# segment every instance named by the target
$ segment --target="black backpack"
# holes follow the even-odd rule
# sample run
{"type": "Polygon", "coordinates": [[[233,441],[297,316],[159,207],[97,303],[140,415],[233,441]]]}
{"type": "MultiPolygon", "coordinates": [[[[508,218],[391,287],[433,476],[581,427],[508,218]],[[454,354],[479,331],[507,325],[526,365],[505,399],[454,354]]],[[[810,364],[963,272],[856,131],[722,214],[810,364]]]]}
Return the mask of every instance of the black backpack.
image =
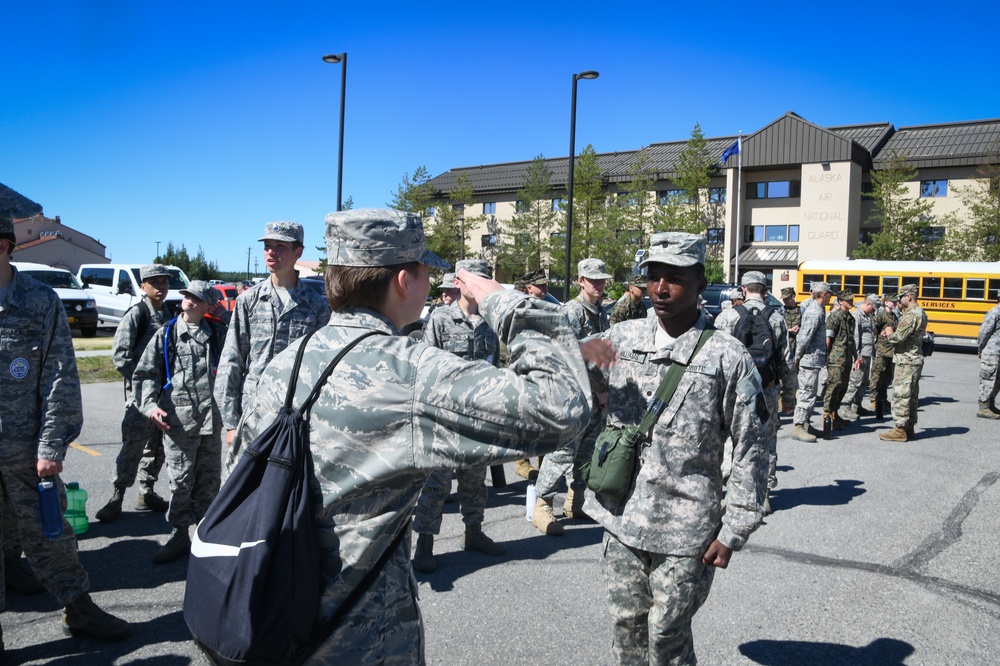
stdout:
{"type": "Polygon", "coordinates": [[[778,357],[773,332],[768,322],[771,315],[776,310],[776,306],[768,306],[761,310],[755,307],[747,308],[743,305],[738,305],[733,308],[740,313],[740,317],[733,330],[733,334],[748,350],[761,377],[763,386],[768,387],[775,383],[778,378],[778,357]]]}
{"type": "MultiPolygon", "coordinates": [[[[299,369],[310,334],[304,337],[296,355],[283,407],[272,424],[250,443],[195,531],[188,568],[183,616],[199,648],[216,664],[288,664],[303,661],[333,630],[348,608],[375,576],[368,576],[333,618],[320,627],[315,626],[323,587],[319,546],[315,530],[310,483],[314,477],[309,441],[308,413],[340,359],[364,338],[383,333],[374,330],[359,337],[342,349],[327,367],[300,408],[292,406],[299,369]]],[[[388,558],[386,554],[373,570],[375,575],[388,558]]],[[[388,554],[396,549],[398,537],[388,554]]]]}

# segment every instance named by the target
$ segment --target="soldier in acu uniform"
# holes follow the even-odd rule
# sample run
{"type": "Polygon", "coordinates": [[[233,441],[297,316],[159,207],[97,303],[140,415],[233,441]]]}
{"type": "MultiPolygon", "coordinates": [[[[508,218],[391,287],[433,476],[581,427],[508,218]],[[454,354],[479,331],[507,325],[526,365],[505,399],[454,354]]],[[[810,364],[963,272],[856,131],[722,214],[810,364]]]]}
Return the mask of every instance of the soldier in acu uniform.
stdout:
{"type": "Polygon", "coordinates": [[[841,411],[845,414],[845,418],[854,419],[865,416],[871,416],[872,412],[864,408],[862,404],[865,387],[869,385],[872,358],[875,352],[874,314],[877,308],[881,306],[881,301],[877,294],[870,294],[850,312],[855,322],[855,336],[858,360],[855,367],[851,372],[846,398],[847,403],[841,411]]]}
{"type": "MultiPolygon", "coordinates": [[[[979,410],[976,417],[991,419],[1000,419],[1000,412],[996,404],[996,397],[1000,388],[998,381],[998,364],[1000,364],[1000,302],[991,309],[986,314],[978,334],[978,348],[980,363],[979,410]]],[[[1000,301],[1000,289],[994,295],[996,299],[1000,301]]]]}
{"type": "MultiPolygon", "coordinates": [[[[325,385],[309,416],[310,444],[316,475],[316,516],[325,582],[317,622],[321,624],[345,601],[398,533],[404,536],[383,569],[332,634],[309,659],[309,664],[349,664],[418,665],[425,664],[423,630],[411,571],[410,517],[427,476],[434,470],[486,465],[547,451],[574,440],[590,417],[590,391],[581,346],[558,308],[462,270],[456,281],[475,298],[481,315],[510,349],[510,369],[499,369],[481,361],[471,361],[400,334],[401,329],[419,317],[429,290],[428,269],[449,266],[427,249],[421,219],[418,215],[382,209],[357,209],[327,215],[327,292],[333,312],[329,323],[307,341],[294,403],[299,404],[337,353],[365,332],[378,332],[347,353],[325,385]]],[[[283,402],[299,341],[271,360],[230,448],[229,469],[250,441],[274,420],[283,402]]],[[[598,342],[587,346],[590,357],[607,363],[614,355],[598,342]]]]}
{"type": "Polygon", "coordinates": [[[893,362],[894,347],[882,333],[886,328],[895,327],[898,321],[898,314],[895,308],[898,298],[896,294],[885,293],[882,298],[882,307],[878,309],[873,319],[873,335],[875,342],[875,354],[872,361],[869,392],[870,396],[870,409],[875,413],[878,409],[878,404],[887,405],[888,388],[892,380],[894,367],[893,362]]]}
{"type": "Polygon", "coordinates": [[[733,551],[740,549],[761,522],[767,469],[767,454],[764,441],[768,411],[753,360],[741,343],[726,334],[715,331],[700,350],[695,349],[707,324],[697,308],[699,293],[708,285],[704,276],[705,239],[691,234],[668,232],[652,235],[650,251],[640,265],[648,271],[648,289],[655,316],[621,323],[603,334],[621,358],[609,371],[608,422],[613,426],[638,425],[669,366],[678,362],[688,367],[648,438],[640,444],[634,480],[621,500],[588,493],[585,510],[605,528],[602,562],[612,624],[612,656],[615,664],[695,664],[691,621],[707,598],[716,568],[726,568],[733,551]],[[733,467],[728,487],[726,509],[722,509],[723,480],[721,467],[726,441],[732,437],[733,467]]]}
{"type": "Polygon", "coordinates": [[[892,412],[895,426],[893,430],[878,434],[881,440],[904,442],[914,438],[919,396],[919,380],[923,364],[922,343],[927,324],[927,315],[918,304],[917,297],[918,287],[914,283],[901,286],[899,293],[899,304],[903,311],[896,328],[887,327],[882,333],[890,344],[894,345],[894,358],[895,370],[893,383],[892,412]]]}
{"type": "MultiPolygon", "coordinates": [[[[547,277],[544,269],[539,268],[534,271],[524,274],[521,279],[515,282],[515,288],[537,299],[545,299],[548,294],[550,281],[547,277]]],[[[534,466],[529,459],[518,459],[515,463],[515,471],[517,475],[528,480],[532,483],[536,481],[542,461],[541,456],[537,460],[538,467],[534,466]]],[[[506,345],[501,344],[502,365],[506,367],[507,350],[506,345]]]]}
{"type": "Polygon", "coordinates": [[[799,333],[796,340],[795,363],[798,372],[797,379],[797,388],[792,437],[797,440],[807,442],[816,442],[816,435],[811,431],[810,420],[813,408],[817,398],[820,371],[826,366],[826,307],[832,295],[832,291],[826,282],[813,282],[810,287],[811,297],[803,308],[799,333]]]}
{"type": "Polygon", "coordinates": [[[838,412],[848,389],[852,368],[856,367],[856,347],[854,334],[856,323],[850,312],[853,306],[854,294],[850,289],[845,289],[837,293],[838,302],[826,319],[827,368],[828,375],[824,399],[824,423],[828,420],[832,422],[832,429],[841,430],[845,424],[838,412]]]}

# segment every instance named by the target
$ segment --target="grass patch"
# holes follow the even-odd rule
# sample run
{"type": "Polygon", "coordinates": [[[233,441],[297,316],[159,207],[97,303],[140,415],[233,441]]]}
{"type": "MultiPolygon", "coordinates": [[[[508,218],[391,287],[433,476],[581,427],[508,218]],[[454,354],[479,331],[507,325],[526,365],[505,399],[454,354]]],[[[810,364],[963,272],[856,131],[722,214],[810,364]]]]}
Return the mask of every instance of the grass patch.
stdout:
{"type": "Polygon", "coordinates": [[[85,384],[115,381],[121,381],[122,377],[116,369],[110,356],[90,356],[77,358],[77,365],[81,383],[85,384]]]}
{"type": "Polygon", "coordinates": [[[101,336],[100,335],[92,338],[73,337],[73,348],[77,351],[111,350],[113,345],[113,337],[101,336]]]}

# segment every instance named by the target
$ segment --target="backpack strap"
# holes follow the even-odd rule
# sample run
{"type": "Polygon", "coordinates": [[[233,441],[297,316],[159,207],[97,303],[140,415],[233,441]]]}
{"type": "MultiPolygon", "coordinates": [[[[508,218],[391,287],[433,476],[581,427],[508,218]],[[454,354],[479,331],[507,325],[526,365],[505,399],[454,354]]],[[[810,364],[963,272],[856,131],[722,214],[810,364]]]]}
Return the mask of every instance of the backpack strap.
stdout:
{"type": "MultiPolygon", "coordinates": [[[[299,409],[304,419],[308,417],[308,411],[321,393],[323,386],[334,370],[337,365],[348,352],[364,339],[376,335],[389,335],[383,331],[373,330],[359,336],[346,345],[327,366],[313,387],[305,401],[299,409]]],[[[297,350],[285,398],[284,407],[291,409],[298,377],[302,360],[308,341],[315,331],[311,331],[303,337],[302,342],[297,350]]]]}
{"type": "Polygon", "coordinates": [[[166,381],[162,390],[169,390],[172,386],[172,375],[169,354],[169,348],[171,340],[171,335],[174,330],[174,326],[177,320],[177,316],[167,321],[164,327],[165,331],[163,341],[162,350],[165,369],[166,381]]]}
{"type": "MultiPolygon", "coordinates": [[[[682,377],[688,366],[680,363],[672,363],[660,383],[653,398],[650,402],[647,410],[639,424],[638,430],[644,439],[652,429],[657,420],[671,400],[679,384],[682,377]]],[[[702,331],[691,358],[693,360],[704,346],[715,331],[714,327],[708,326],[702,331]]]]}

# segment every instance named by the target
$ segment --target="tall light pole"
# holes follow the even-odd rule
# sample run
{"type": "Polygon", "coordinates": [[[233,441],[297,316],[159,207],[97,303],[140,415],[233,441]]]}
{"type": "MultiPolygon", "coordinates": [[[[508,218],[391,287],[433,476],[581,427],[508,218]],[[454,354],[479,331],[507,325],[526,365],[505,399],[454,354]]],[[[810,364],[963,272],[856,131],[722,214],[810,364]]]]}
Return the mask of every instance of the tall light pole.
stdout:
{"type": "Polygon", "coordinates": [[[339,129],[337,185],[337,211],[342,211],[342,186],[343,164],[344,129],[345,107],[346,82],[347,70],[347,52],[339,54],[330,54],[322,56],[322,60],[328,63],[335,64],[340,63],[342,67],[340,98],[339,129]]]}
{"type": "Polygon", "coordinates": [[[159,248],[161,241],[155,241],[156,247],[156,255],[154,259],[157,258],[159,258],[159,248]]]}
{"type": "Polygon", "coordinates": [[[578,79],[598,79],[599,73],[595,71],[589,70],[578,73],[574,73],[572,77],[572,90],[569,155],[568,178],[568,194],[566,215],[565,265],[563,301],[568,301],[570,290],[569,279],[571,268],[572,222],[575,152],[575,130],[577,87],[578,79]]]}

